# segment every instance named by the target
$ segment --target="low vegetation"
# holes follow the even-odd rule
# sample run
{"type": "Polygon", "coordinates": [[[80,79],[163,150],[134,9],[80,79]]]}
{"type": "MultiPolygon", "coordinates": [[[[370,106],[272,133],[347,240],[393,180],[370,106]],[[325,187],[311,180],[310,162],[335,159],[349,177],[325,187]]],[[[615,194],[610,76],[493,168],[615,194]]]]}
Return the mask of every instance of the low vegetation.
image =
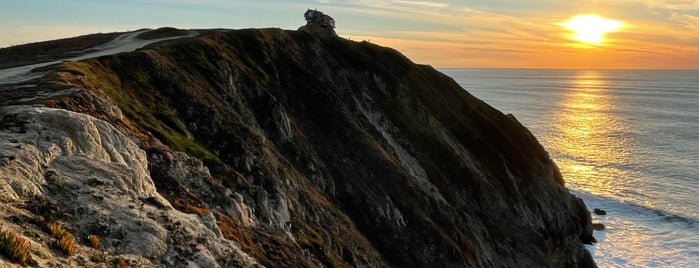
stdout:
{"type": "Polygon", "coordinates": [[[76,56],[79,51],[85,50],[108,42],[112,40],[123,33],[98,33],[70,38],[41,42],[32,43],[0,48],[0,69],[32,64],[36,63],[54,61],[67,56],[76,56]],[[42,53],[37,53],[38,50],[42,53]]]}
{"type": "Polygon", "coordinates": [[[209,211],[208,209],[200,207],[187,203],[185,206],[185,212],[188,213],[192,213],[202,216],[208,213],[209,211]]]}
{"type": "Polygon", "coordinates": [[[0,250],[5,256],[11,260],[22,264],[26,264],[30,259],[29,248],[30,250],[30,242],[25,238],[21,236],[15,232],[10,230],[0,230],[0,250]]]}
{"type": "Polygon", "coordinates": [[[61,225],[58,223],[54,222],[48,224],[48,226],[50,233],[56,240],[56,246],[60,249],[69,256],[74,255],[76,248],[74,235],[68,231],[61,225]]]}
{"type": "Polygon", "coordinates": [[[114,266],[116,268],[127,268],[128,266],[127,262],[125,258],[120,256],[120,257],[117,258],[113,260],[114,266]]]}
{"type": "Polygon", "coordinates": [[[100,240],[98,236],[96,235],[89,235],[87,238],[90,243],[90,246],[95,249],[99,250],[100,248],[100,240]]]}
{"type": "Polygon", "coordinates": [[[111,101],[115,102],[128,118],[137,125],[139,129],[134,129],[134,132],[149,132],[158,139],[165,142],[175,150],[182,151],[201,159],[208,165],[219,165],[221,162],[216,155],[187,135],[185,126],[174,113],[169,103],[163,102],[163,97],[158,94],[156,90],[151,90],[153,82],[148,74],[141,70],[133,70],[133,77],[120,77],[116,75],[109,69],[97,62],[72,62],[66,63],[64,71],[88,78],[78,82],[86,88],[106,94],[111,101]]]}
{"type": "Polygon", "coordinates": [[[237,220],[233,219],[225,214],[217,211],[215,214],[218,226],[225,238],[235,241],[245,252],[267,265],[274,265],[267,258],[264,252],[259,249],[255,243],[254,239],[251,236],[240,224],[237,220]]]}
{"type": "Polygon", "coordinates": [[[170,27],[163,27],[157,29],[145,32],[139,35],[138,34],[138,38],[146,40],[150,40],[164,38],[180,36],[188,34],[186,30],[178,29],[170,27]]]}

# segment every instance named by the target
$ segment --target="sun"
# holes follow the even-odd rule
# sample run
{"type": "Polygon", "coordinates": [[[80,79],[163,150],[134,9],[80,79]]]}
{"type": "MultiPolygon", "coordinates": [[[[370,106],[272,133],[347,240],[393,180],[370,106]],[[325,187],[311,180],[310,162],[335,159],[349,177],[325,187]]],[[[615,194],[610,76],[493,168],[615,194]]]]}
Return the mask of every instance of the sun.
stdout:
{"type": "Polygon", "coordinates": [[[604,41],[604,35],[607,33],[612,32],[620,28],[623,24],[623,22],[605,18],[592,14],[588,14],[584,15],[578,15],[563,23],[562,25],[576,33],[572,38],[578,41],[589,44],[598,45],[604,41]]]}

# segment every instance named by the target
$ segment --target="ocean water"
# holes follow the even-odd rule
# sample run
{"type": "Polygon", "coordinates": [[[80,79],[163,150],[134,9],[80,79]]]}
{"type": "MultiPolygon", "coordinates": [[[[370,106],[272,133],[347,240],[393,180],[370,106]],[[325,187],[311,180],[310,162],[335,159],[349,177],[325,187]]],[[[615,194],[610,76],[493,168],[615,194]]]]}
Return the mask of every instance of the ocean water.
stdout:
{"type": "Polygon", "coordinates": [[[588,247],[600,267],[699,267],[699,70],[552,70],[530,69],[441,69],[470,93],[505,113],[511,113],[537,137],[560,168],[572,193],[584,199],[589,209],[599,208],[606,210],[607,216],[593,215],[593,221],[605,224],[605,230],[593,232],[598,243],[588,247]]]}

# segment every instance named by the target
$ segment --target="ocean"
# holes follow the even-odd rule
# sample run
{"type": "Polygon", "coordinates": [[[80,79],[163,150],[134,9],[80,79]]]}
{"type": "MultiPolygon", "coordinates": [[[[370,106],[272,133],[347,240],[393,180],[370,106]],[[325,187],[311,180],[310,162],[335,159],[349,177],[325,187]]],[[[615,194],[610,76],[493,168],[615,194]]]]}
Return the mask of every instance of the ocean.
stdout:
{"type": "Polygon", "coordinates": [[[603,223],[606,229],[593,232],[598,242],[588,247],[600,267],[699,267],[699,70],[554,70],[532,69],[440,69],[469,92],[506,114],[512,114],[535,135],[558,165],[571,192],[584,200],[590,210],[597,208],[605,210],[607,215],[593,215],[593,223],[603,223]]]}

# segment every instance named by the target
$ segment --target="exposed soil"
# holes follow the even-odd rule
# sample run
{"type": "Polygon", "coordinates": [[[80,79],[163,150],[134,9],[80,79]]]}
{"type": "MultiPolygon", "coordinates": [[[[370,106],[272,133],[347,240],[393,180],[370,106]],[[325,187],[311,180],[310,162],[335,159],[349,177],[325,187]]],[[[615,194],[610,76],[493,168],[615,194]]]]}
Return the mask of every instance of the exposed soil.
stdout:
{"type": "Polygon", "coordinates": [[[25,44],[4,48],[0,48],[0,69],[8,68],[38,63],[58,60],[64,58],[75,56],[89,48],[104,44],[123,34],[118,31],[113,33],[102,33],[92,34],[69,38],[25,44]]]}

